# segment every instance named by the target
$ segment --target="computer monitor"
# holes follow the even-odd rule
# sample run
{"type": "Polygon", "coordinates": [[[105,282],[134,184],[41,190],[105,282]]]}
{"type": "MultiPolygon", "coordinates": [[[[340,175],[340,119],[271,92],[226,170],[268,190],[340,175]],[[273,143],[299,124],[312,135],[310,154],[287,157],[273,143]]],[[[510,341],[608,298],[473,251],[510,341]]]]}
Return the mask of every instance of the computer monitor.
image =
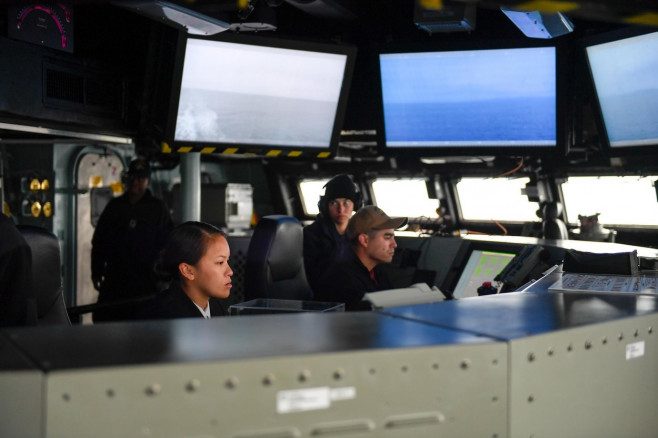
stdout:
{"type": "Polygon", "coordinates": [[[493,282],[494,278],[517,254],[477,249],[472,249],[453,292],[453,297],[457,299],[479,296],[477,290],[484,282],[493,282]]]}
{"type": "Polygon", "coordinates": [[[164,136],[166,145],[172,152],[180,149],[214,153],[251,153],[260,155],[294,157],[302,155],[325,158],[335,153],[342,126],[356,51],[353,46],[311,43],[299,41],[236,35],[222,35],[214,39],[187,37],[183,39],[175,65],[169,122],[164,136]]]}
{"type": "Polygon", "coordinates": [[[484,154],[545,153],[556,154],[564,142],[560,133],[562,129],[563,77],[558,77],[558,48],[553,46],[499,48],[379,53],[382,107],[381,127],[378,131],[380,146],[383,152],[400,153],[416,153],[428,156],[451,154],[484,154]]]}
{"type": "MultiPolygon", "coordinates": [[[[216,226],[229,229],[232,235],[237,235],[250,228],[253,211],[253,189],[250,184],[232,183],[212,183],[201,185],[201,215],[200,220],[216,226]]],[[[175,223],[179,223],[183,221],[181,184],[174,184],[171,191],[173,212],[172,217],[175,223]]]]}
{"type": "Polygon", "coordinates": [[[596,37],[594,41],[587,44],[586,53],[598,103],[599,115],[602,122],[604,137],[611,153],[617,154],[622,152],[637,153],[639,148],[646,150],[658,148],[658,73],[658,32],[654,32],[637,35],[635,30],[623,30],[596,37]]]}

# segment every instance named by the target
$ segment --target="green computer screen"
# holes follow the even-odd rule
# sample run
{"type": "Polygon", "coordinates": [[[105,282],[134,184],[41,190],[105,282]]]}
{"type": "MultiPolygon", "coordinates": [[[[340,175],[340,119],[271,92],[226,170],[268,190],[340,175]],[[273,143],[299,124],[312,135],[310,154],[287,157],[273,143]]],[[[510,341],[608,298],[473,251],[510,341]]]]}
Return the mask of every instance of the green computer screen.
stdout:
{"type": "Polygon", "coordinates": [[[474,249],[471,253],[462,271],[461,275],[453,292],[453,296],[458,299],[478,296],[477,289],[481,286],[483,282],[493,282],[494,277],[517,255],[511,253],[507,253],[474,249]]]}

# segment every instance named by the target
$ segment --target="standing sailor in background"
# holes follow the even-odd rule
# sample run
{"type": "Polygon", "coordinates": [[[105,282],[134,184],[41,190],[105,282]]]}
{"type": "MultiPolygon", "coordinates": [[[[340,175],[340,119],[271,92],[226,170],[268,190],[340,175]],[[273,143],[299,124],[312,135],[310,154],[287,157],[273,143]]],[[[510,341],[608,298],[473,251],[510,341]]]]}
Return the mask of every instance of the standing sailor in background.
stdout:
{"type": "MultiPolygon", "coordinates": [[[[99,292],[98,304],[110,304],[135,298],[153,296],[157,291],[157,284],[153,270],[153,266],[165,239],[173,224],[168,208],[163,201],[154,197],[149,189],[151,170],[147,161],[140,158],[132,161],[126,174],[127,180],[126,193],[111,200],[101,214],[92,239],[92,279],[94,286],[99,292]]],[[[135,302],[99,309],[93,312],[93,322],[125,320],[133,319],[140,303],[135,302]]]]}
{"type": "Polygon", "coordinates": [[[312,224],[305,227],[303,231],[304,253],[304,263],[306,275],[311,288],[315,291],[321,276],[333,260],[342,258],[349,250],[349,245],[345,236],[347,225],[353,213],[362,206],[362,196],[349,176],[341,173],[333,178],[325,184],[325,195],[321,196],[318,205],[320,213],[312,224]]]}

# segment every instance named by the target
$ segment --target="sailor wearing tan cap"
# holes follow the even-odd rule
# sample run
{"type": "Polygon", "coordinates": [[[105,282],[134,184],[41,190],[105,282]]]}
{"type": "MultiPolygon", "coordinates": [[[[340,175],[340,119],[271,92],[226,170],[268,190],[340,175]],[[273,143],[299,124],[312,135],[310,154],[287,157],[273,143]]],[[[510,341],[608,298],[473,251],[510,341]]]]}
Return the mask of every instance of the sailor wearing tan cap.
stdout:
{"type": "Polygon", "coordinates": [[[390,218],[383,210],[375,206],[365,206],[357,211],[351,218],[347,226],[346,234],[352,249],[344,259],[338,260],[330,265],[322,277],[315,292],[315,299],[319,301],[336,302],[344,302],[347,310],[365,310],[370,309],[369,303],[361,302],[365,293],[380,290],[390,289],[391,285],[388,279],[378,266],[383,263],[391,263],[397,245],[394,236],[394,231],[407,223],[407,218],[401,217],[390,218]]]}

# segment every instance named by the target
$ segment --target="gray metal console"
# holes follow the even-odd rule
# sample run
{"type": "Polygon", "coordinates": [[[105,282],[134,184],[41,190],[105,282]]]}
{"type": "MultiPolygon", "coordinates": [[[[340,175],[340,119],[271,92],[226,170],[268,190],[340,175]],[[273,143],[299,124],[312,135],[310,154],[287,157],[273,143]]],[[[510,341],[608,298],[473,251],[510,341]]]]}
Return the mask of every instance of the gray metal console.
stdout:
{"type": "Polygon", "coordinates": [[[218,437],[253,438],[333,436],[340,437],[538,437],[542,436],[653,437],[658,429],[658,334],[658,298],[652,296],[556,293],[545,290],[554,280],[548,277],[532,284],[523,292],[388,309],[381,312],[262,315],[205,320],[156,321],[85,326],[9,329],[0,332],[0,437],[218,437]]]}

